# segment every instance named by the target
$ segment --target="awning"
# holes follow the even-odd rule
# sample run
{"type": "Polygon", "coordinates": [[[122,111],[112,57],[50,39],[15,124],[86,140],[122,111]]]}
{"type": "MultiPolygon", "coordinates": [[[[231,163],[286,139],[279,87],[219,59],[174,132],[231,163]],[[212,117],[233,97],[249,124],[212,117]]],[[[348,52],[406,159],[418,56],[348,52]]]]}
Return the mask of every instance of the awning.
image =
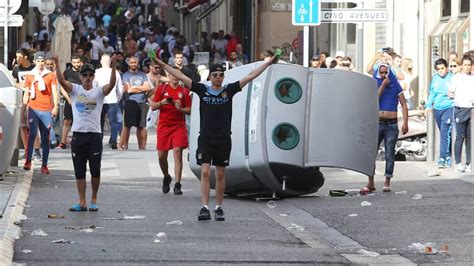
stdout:
{"type": "Polygon", "coordinates": [[[199,22],[206,17],[216,9],[223,3],[223,0],[217,0],[217,1],[204,11],[197,17],[197,21],[199,22]]]}

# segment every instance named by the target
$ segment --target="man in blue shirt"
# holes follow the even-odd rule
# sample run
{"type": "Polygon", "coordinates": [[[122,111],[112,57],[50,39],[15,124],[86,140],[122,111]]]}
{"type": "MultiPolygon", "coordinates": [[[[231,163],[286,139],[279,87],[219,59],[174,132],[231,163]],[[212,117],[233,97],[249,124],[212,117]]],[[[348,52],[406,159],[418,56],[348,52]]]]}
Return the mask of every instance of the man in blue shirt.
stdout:
{"type": "MultiPolygon", "coordinates": [[[[397,106],[399,101],[402,107],[403,117],[402,133],[405,134],[408,132],[408,110],[403,91],[394,74],[390,69],[389,65],[384,64],[380,64],[375,72],[374,71],[373,78],[378,82],[379,110],[379,126],[378,147],[384,140],[386,165],[385,168],[385,181],[383,189],[383,192],[391,192],[390,182],[393,175],[395,156],[395,147],[398,137],[399,131],[397,117],[397,106]]],[[[374,176],[368,176],[368,185],[360,190],[362,194],[370,193],[375,191],[374,176]]]]}
{"type": "Polygon", "coordinates": [[[440,151],[438,165],[439,168],[450,168],[452,163],[451,160],[451,132],[453,120],[453,108],[454,104],[452,99],[448,96],[448,91],[451,85],[453,75],[448,70],[448,62],[444,59],[438,59],[435,63],[435,68],[437,72],[432,78],[429,89],[429,97],[426,104],[426,113],[431,109],[434,109],[435,120],[440,132],[440,151]]]}

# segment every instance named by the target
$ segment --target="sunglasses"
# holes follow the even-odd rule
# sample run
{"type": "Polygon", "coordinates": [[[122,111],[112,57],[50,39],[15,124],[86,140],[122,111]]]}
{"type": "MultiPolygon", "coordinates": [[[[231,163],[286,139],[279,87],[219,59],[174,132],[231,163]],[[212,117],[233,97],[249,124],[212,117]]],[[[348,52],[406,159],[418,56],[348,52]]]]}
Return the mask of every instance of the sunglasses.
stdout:
{"type": "Polygon", "coordinates": [[[382,74],[388,74],[388,72],[384,71],[378,73],[382,74]]]}
{"type": "Polygon", "coordinates": [[[211,73],[211,76],[215,78],[220,77],[224,77],[224,73],[222,72],[215,72],[211,73]]]}
{"type": "Polygon", "coordinates": [[[80,75],[84,76],[82,77],[94,77],[94,73],[85,73],[80,75]]]}

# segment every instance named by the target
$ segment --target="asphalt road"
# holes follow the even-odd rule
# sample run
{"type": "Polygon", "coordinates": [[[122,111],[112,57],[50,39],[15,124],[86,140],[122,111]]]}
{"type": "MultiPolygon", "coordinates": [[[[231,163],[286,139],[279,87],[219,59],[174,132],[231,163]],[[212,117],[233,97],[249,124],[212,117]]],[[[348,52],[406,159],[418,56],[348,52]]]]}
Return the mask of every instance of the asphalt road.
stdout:
{"type": "MultiPolygon", "coordinates": [[[[397,162],[392,194],[379,192],[383,184],[381,175],[377,176],[377,193],[371,196],[328,197],[328,190],[360,188],[367,182],[365,176],[337,169],[324,169],[326,184],[318,193],[301,197],[276,200],[276,208],[269,208],[266,200],[225,198],[226,222],[197,222],[196,215],[200,207],[199,182],[186,167],[183,180],[183,195],[163,194],[161,190],[161,175],[155,150],[139,151],[133,148],[128,151],[113,151],[106,147],[103,158],[102,184],[99,194],[99,212],[70,213],[66,210],[78,200],[69,150],[53,150],[49,164],[53,175],[45,176],[35,170],[30,196],[25,214],[27,219],[22,221],[23,236],[16,242],[14,262],[30,265],[161,264],[227,265],[234,264],[403,264],[441,264],[472,265],[474,261],[472,251],[474,247],[473,206],[474,199],[472,177],[453,174],[453,170],[444,170],[441,176],[427,177],[428,163],[397,162]],[[408,247],[414,243],[426,244],[432,242],[435,249],[448,248],[447,252],[431,254],[408,247]],[[45,232],[47,236],[31,236],[32,231],[40,229],[45,232]],[[49,219],[48,214],[64,215],[64,219],[49,219]],[[59,238],[76,243],[52,243],[59,238]],[[182,225],[169,225],[165,223],[180,220],[182,225]],[[123,219],[131,216],[146,216],[139,219],[123,219]],[[371,206],[361,206],[362,201],[371,202],[371,206]],[[423,197],[418,200],[411,198],[417,193],[423,197]],[[163,231],[167,237],[161,238],[156,235],[163,231]],[[395,194],[405,190],[406,194],[395,194]]],[[[377,171],[384,171],[381,163],[377,171]]],[[[154,143],[149,143],[149,149],[153,149],[154,143]]],[[[211,197],[211,208],[215,204],[211,197]]]]}

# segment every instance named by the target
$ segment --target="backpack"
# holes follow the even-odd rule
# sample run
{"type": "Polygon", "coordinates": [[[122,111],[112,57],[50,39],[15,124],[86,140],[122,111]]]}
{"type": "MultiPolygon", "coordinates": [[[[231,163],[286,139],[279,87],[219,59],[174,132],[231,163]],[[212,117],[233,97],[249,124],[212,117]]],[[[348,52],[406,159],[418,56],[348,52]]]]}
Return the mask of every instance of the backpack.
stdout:
{"type": "Polygon", "coordinates": [[[138,49],[139,51],[143,51],[143,50],[145,47],[146,43],[146,39],[142,38],[140,38],[139,41],[138,49]]]}

